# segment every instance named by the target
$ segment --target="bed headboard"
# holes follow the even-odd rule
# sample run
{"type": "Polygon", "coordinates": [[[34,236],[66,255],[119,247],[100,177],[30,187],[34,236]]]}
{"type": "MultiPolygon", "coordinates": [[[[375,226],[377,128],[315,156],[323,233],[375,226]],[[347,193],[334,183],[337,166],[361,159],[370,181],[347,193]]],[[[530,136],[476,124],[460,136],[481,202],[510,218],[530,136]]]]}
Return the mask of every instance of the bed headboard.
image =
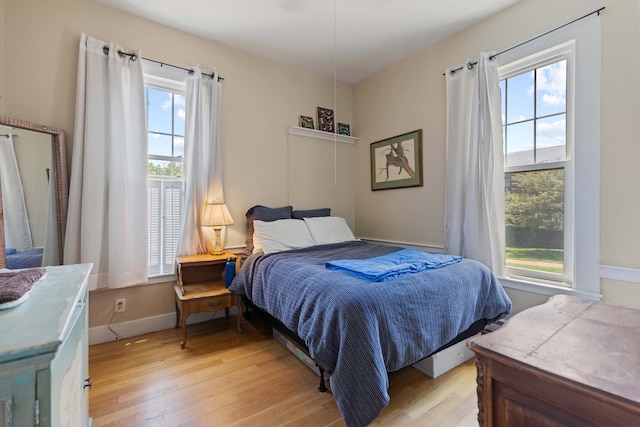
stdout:
{"type": "Polygon", "coordinates": [[[254,228],[253,223],[254,219],[268,222],[283,219],[292,219],[290,218],[301,219],[307,217],[330,216],[331,208],[322,208],[303,210],[294,210],[292,206],[285,206],[276,208],[272,208],[261,205],[255,205],[246,212],[246,221],[245,250],[242,256],[243,260],[247,258],[253,251],[254,246],[253,241],[254,228]]]}
{"type": "Polygon", "coordinates": [[[292,218],[293,206],[287,206],[276,208],[272,208],[259,205],[255,205],[246,212],[246,222],[245,251],[243,254],[243,259],[249,256],[253,251],[254,246],[253,243],[253,235],[254,231],[253,220],[274,221],[282,219],[288,219],[292,218]]]}

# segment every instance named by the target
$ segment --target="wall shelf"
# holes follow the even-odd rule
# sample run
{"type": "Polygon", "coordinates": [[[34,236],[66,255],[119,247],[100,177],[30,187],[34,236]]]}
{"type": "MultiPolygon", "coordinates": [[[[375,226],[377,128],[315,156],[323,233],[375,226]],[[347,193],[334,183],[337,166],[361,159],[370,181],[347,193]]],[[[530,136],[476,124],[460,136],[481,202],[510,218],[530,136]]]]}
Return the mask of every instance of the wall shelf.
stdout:
{"type": "Polygon", "coordinates": [[[348,135],[335,134],[327,132],[295,126],[291,126],[289,129],[289,134],[324,140],[341,142],[342,143],[354,144],[358,139],[357,137],[347,136],[348,135]]]}

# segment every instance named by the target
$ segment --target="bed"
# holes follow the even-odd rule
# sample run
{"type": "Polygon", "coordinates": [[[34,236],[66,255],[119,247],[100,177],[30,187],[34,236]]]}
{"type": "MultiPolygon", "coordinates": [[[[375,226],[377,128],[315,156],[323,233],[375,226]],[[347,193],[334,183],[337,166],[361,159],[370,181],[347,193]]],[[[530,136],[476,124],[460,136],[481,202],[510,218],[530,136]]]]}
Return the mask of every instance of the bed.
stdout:
{"type": "Polygon", "coordinates": [[[8,248],[6,251],[6,263],[8,269],[18,269],[38,267],[42,267],[43,248],[36,248],[26,251],[17,251],[14,249],[8,248]]]}
{"type": "Polygon", "coordinates": [[[450,343],[473,326],[483,325],[509,313],[512,303],[490,270],[474,260],[460,259],[440,267],[405,273],[384,281],[364,279],[342,270],[330,270],[326,265],[338,261],[353,261],[392,256],[406,248],[366,243],[354,238],[343,219],[328,216],[328,209],[296,212],[290,206],[276,209],[257,206],[247,212],[247,248],[241,268],[230,287],[233,292],[243,295],[251,304],[274,318],[302,343],[318,366],[331,374],[331,389],[345,423],[349,426],[365,426],[372,422],[389,402],[388,387],[388,374],[417,362],[450,343]],[[315,233],[311,224],[331,223],[315,233]],[[285,224],[293,229],[281,236],[285,224]],[[303,228],[308,228],[311,244],[303,228]],[[260,244],[253,250],[259,236],[260,244]]]}

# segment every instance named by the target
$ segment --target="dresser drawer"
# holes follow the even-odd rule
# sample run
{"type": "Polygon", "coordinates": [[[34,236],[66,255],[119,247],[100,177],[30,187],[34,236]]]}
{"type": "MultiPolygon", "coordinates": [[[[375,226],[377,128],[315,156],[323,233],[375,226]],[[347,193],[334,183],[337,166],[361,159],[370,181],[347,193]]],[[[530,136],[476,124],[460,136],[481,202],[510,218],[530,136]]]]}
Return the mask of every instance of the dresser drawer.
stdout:
{"type": "Polygon", "coordinates": [[[207,298],[190,302],[190,304],[195,304],[194,311],[203,312],[212,311],[216,311],[224,308],[228,308],[232,306],[232,299],[230,294],[220,296],[207,298]]]}

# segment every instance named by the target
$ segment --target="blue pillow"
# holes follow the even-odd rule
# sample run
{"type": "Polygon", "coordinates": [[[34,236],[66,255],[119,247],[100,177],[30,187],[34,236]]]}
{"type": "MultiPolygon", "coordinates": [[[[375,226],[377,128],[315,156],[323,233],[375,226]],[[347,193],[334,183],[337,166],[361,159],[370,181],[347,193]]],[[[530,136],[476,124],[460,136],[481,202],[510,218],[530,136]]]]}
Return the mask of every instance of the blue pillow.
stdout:
{"type": "Polygon", "coordinates": [[[16,248],[6,248],[6,255],[11,255],[17,252],[16,248]]]}
{"type": "Polygon", "coordinates": [[[260,205],[255,205],[246,212],[246,219],[245,254],[251,254],[253,250],[253,234],[254,230],[253,223],[254,220],[259,220],[267,222],[283,219],[291,219],[293,210],[292,206],[287,206],[276,208],[271,208],[260,205]]]}
{"type": "Polygon", "coordinates": [[[299,219],[317,217],[321,217],[330,216],[331,208],[318,208],[320,209],[302,210],[293,210],[292,215],[293,219],[299,219]]]}

